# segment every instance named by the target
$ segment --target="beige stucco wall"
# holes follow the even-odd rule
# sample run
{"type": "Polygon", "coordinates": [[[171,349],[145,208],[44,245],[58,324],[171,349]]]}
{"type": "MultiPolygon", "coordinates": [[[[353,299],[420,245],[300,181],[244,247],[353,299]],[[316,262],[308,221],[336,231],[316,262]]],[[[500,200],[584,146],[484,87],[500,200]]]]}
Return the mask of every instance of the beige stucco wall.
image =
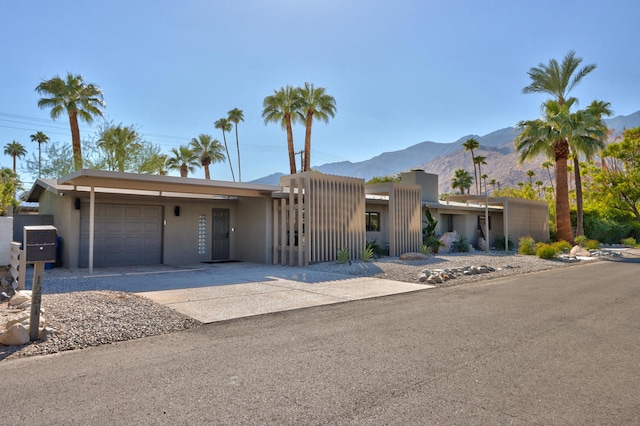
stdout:
{"type": "Polygon", "coordinates": [[[270,198],[243,198],[238,201],[235,218],[235,226],[232,234],[236,243],[235,246],[236,258],[240,260],[258,263],[272,263],[272,247],[273,243],[272,234],[270,230],[272,226],[272,202],[270,198]]]}
{"type": "Polygon", "coordinates": [[[75,209],[75,197],[67,194],[61,195],[57,195],[51,192],[45,191],[39,199],[39,214],[49,214],[53,216],[53,224],[57,229],[57,235],[62,238],[62,245],[61,254],[63,267],[72,268],[78,268],[79,246],[80,218],[80,210],[75,209]]]}
{"type": "Polygon", "coordinates": [[[531,236],[537,241],[548,241],[550,237],[549,234],[549,214],[547,202],[510,198],[505,207],[506,214],[508,215],[509,227],[509,237],[517,248],[519,238],[523,236],[531,236]]]}
{"type": "Polygon", "coordinates": [[[375,241],[382,249],[388,248],[389,240],[389,211],[388,204],[385,204],[370,202],[365,203],[365,212],[376,212],[380,214],[380,231],[366,231],[366,241],[371,242],[375,241]]]}
{"type": "MultiPolygon", "coordinates": [[[[212,244],[212,209],[217,208],[228,208],[230,212],[230,259],[262,263],[271,262],[270,249],[271,243],[267,224],[271,224],[270,208],[271,198],[224,199],[207,201],[188,199],[166,199],[140,196],[134,197],[118,196],[96,193],[96,203],[104,204],[108,203],[159,206],[163,207],[162,263],[173,265],[185,265],[211,260],[212,244]],[[205,254],[198,254],[198,223],[200,214],[206,215],[207,237],[205,254]],[[176,217],[174,210],[176,206],[180,206],[180,215],[176,217]]],[[[80,233],[80,211],[75,208],[75,196],[61,196],[45,191],[40,198],[40,214],[51,214],[54,218],[54,224],[63,240],[62,255],[64,267],[74,269],[79,267],[80,233]]],[[[88,194],[81,194],[82,208],[88,208],[88,194]]]]}
{"type": "Polygon", "coordinates": [[[10,264],[11,260],[11,243],[13,239],[13,217],[8,216],[0,217],[0,265],[6,265],[10,264]]]}

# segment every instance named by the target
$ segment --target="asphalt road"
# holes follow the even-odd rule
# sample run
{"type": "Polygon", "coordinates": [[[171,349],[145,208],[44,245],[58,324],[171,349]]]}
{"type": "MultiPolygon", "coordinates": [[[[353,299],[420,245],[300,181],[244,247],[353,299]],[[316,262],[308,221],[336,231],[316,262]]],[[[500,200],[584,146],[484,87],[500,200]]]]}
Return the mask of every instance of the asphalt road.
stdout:
{"type": "Polygon", "coordinates": [[[417,424],[460,425],[640,424],[640,263],[600,262],[581,266],[480,283],[268,315],[208,325],[190,331],[49,356],[0,362],[3,397],[0,413],[0,424],[417,424]]]}

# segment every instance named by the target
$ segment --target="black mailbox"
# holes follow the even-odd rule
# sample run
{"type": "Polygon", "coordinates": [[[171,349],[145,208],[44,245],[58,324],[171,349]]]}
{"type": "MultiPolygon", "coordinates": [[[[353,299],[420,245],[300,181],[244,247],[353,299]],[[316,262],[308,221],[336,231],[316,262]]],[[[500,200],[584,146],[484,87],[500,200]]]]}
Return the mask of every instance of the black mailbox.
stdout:
{"type": "Polygon", "coordinates": [[[56,262],[56,233],[57,229],[53,226],[49,225],[43,225],[41,226],[24,226],[24,237],[23,241],[24,247],[24,252],[26,263],[43,262],[56,262]]]}

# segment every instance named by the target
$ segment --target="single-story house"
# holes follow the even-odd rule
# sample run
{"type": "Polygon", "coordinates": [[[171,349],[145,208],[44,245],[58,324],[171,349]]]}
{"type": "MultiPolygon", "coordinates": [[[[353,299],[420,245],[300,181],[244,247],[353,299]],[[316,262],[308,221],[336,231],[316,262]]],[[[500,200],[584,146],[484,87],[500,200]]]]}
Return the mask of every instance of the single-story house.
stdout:
{"type": "Polygon", "coordinates": [[[61,240],[59,263],[68,268],[160,264],[175,265],[234,260],[268,264],[298,265],[335,260],[337,250],[347,249],[355,259],[367,242],[375,240],[393,256],[421,249],[424,209],[428,208],[438,221],[440,234],[453,229],[473,243],[477,242],[479,217],[488,217],[492,235],[508,234],[515,242],[519,236],[529,234],[540,240],[548,240],[548,209],[546,203],[506,198],[483,200],[468,196],[463,200],[438,202],[437,176],[420,171],[404,172],[400,183],[366,185],[363,179],[306,172],[282,177],[279,185],[244,183],[94,170],[80,170],[56,180],[38,178],[23,200],[39,203],[39,214],[51,218],[61,240]]]}

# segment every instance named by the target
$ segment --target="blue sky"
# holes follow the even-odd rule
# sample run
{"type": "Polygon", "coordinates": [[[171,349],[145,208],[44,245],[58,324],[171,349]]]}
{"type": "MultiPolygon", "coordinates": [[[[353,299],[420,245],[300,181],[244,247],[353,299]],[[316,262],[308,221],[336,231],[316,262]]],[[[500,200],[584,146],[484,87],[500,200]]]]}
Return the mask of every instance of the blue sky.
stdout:
{"type": "MultiPolygon", "coordinates": [[[[245,119],[239,128],[243,182],[277,172],[289,172],[285,133],[276,125],[265,126],[261,115],[263,98],[282,86],[312,82],[336,98],[337,114],[328,124],[316,122],[313,127],[311,167],[329,162],[364,160],[387,151],[399,150],[423,141],[452,142],[471,133],[481,135],[539,116],[543,95],[523,95],[521,89],[529,83],[527,70],[554,57],[559,60],[572,48],[585,62],[598,65],[572,93],[585,106],[595,99],[610,101],[616,115],[628,115],[640,109],[640,58],[635,47],[640,37],[638,0],[591,1],[433,0],[233,0],[166,0],[54,1],[0,1],[0,36],[3,44],[0,71],[0,146],[17,139],[31,153],[38,149],[28,136],[40,130],[59,142],[70,142],[68,120],[51,121],[48,110],[37,109],[38,94],[33,90],[42,80],[71,71],[102,87],[106,104],[105,117],[118,123],[136,125],[145,138],[167,151],[204,132],[223,140],[212,124],[236,106],[244,111],[245,119]]],[[[212,179],[231,180],[228,164],[213,165],[212,179]]],[[[300,125],[293,129],[296,149],[303,148],[304,128],[300,125]]],[[[81,125],[82,138],[95,134],[95,126],[81,125]]],[[[2,155],[0,166],[11,166],[11,157],[2,155]]],[[[25,171],[20,174],[27,183],[30,179],[25,171]]]]}

